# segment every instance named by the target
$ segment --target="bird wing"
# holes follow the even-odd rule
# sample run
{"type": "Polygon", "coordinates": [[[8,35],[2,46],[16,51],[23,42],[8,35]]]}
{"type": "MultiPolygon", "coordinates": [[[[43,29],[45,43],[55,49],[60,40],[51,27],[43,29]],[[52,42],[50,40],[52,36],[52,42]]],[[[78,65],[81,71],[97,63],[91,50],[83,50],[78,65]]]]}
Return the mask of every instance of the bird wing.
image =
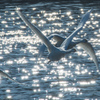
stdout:
{"type": "Polygon", "coordinates": [[[88,19],[91,11],[92,11],[92,9],[88,11],[83,15],[83,16],[78,26],[74,32],[67,38],[65,39],[61,46],[63,48],[66,50],[67,50],[69,45],[73,38],[74,37],[75,37],[77,33],[81,30],[82,30],[82,29],[84,25],[88,19]]]}
{"type": "MultiPolygon", "coordinates": [[[[48,37],[49,40],[53,38],[53,40],[54,38],[57,42],[55,46],[59,47],[61,44],[65,39],[65,38],[57,34],[53,34],[49,36],[48,37]]],[[[42,56],[46,48],[45,44],[42,44],[39,50],[39,56],[42,56]]]]}
{"type": "Polygon", "coordinates": [[[16,9],[16,11],[20,17],[30,29],[31,29],[33,33],[37,34],[38,36],[43,42],[47,47],[49,51],[50,53],[51,51],[53,47],[53,46],[50,42],[41,32],[35,25],[32,25],[22,13],[20,10],[16,9]]]}
{"type": "Polygon", "coordinates": [[[24,84],[19,82],[13,79],[7,74],[1,70],[0,71],[0,76],[7,78],[15,82],[16,83],[23,85],[26,85],[24,84]]]}
{"type": "Polygon", "coordinates": [[[95,54],[95,52],[91,44],[87,42],[85,43],[80,43],[76,45],[79,46],[89,54],[89,55],[92,59],[96,65],[96,66],[99,71],[99,64],[97,58],[95,54]]]}

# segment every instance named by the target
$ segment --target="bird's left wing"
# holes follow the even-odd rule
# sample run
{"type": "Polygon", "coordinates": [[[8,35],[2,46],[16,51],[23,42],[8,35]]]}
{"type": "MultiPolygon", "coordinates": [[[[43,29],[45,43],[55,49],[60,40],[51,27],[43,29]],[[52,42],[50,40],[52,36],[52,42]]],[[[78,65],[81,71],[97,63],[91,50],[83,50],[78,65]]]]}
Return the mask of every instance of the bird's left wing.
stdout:
{"type": "Polygon", "coordinates": [[[26,17],[25,17],[21,11],[16,8],[16,11],[20,17],[25,23],[32,31],[34,33],[38,35],[38,36],[43,42],[47,47],[50,53],[52,51],[52,47],[53,49],[54,47],[47,38],[47,37],[43,35],[41,31],[34,25],[30,23],[26,17]]]}

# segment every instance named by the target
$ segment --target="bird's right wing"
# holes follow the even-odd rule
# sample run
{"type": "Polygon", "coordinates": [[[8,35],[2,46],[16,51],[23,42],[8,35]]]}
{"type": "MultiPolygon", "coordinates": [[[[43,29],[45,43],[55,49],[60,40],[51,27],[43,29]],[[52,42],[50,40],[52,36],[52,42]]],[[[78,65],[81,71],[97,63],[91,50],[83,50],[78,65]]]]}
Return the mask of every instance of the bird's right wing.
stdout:
{"type": "MultiPolygon", "coordinates": [[[[53,34],[47,37],[49,38],[47,39],[51,40],[52,38],[56,40],[58,42],[54,45],[58,47],[59,47],[65,39],[65,38],[57,34],[53,34]]],[[[41,57],[43,54],[46,48],[45,44],[42,44],[39,50],[39,56],[41,57]]]]}
{"type": "Polygon", "coordinates": [[[95,52],[91,44],[87,42],[86,43],[82,43],[82,42],[76,45],[81,47],[81,48],[87,52],[94,62],[96,65],[98,71],[99,69],[99,64],[97,58],[95,54],[95,52]]]}
{"type": "Polygon", "coordinates": [[[63,49],[67,50],[69,45],[73,38],[73,36],[74,38],[81,29],[82,31],[82,29],[84,25],[88,19],[92,10],[91,8],[90,10],[85,13],[82,18],[78,26],[74,32],[67,38],[65,39],[61,46],[63,49]]]}
{"type": "Polygon", "coordinates": [[[16,8],[16,11],[20,17],[30,29],[31,29],[33,33],[37,34],[38,36],[43,42],[47,47],[50,53],[52,51],[50,50],[54,47],[53,46],[50,42],[41,32],[35,25],[32,25],[22,13],[21,11],[16,8]]]}

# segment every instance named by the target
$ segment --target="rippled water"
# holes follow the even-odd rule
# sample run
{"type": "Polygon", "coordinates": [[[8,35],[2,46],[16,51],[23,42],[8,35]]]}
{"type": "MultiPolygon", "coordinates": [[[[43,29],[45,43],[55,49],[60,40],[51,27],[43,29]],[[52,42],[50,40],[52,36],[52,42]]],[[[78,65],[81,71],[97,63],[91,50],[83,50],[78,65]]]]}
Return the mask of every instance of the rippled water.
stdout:
{"type": "Polygon", "coordinates": [[[96,71],[96,67],[92,60],[91,59],[87,54],[86,52],[79,48],[77,52],[73,54],[73,53],[68,56],[67,59],[63,58],[58,62],[54,62],[49,65],[47,62],[46,55],[42,58],[38,58],[38,51],[41,44],[41,40],[34,34],[32,34],[31,30],[27,27],[14,10],[16,5],[20,8],[22,9],[22,11],[32,23],[36,25],[42,32],[44,35],[48,36],[53,33],[56,33],[66,37],[67,36],[69,35],[74,31],[78,24],[83,14],[92,7],[93,9],[90,18],[87,22],[82,31],[78,32],[80,33],[73,39],[82,38],[86,38],[93,46],[97,56],[99,63],[100,61],[100,28],[99,30],[100,22],[100,10],[99,12],[100,7],[99,7],[98,3],[94,2],[95,3],[82,3],[77,1],[75,2],[67,3],[69,2],[65,2],[61,1],[63,2],[42,2],[34,4],[27,3],[21,4],[7,5],[7,4],[3,6],[5,8],[0,9],[0,69],[9,74],[11,77],[19,82],[27,84],[29,86],[20,85],[5,78],[1,78],[0,81],[0,100],[95,100],[93,99],[98,100],[100,99],[100,78],[97,72],[96,71]]]}

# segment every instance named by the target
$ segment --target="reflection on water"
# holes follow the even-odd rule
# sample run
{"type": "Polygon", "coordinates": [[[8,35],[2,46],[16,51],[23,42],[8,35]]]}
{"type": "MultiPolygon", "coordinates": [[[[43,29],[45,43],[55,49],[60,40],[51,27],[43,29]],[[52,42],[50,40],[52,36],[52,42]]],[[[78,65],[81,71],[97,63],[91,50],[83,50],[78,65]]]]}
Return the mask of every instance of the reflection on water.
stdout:
{"type": "MultiPolygon", "coordinates": [[[[68,56],[67,57],[62,59],[58,62],[52,62],[50,65],[46,62],[49,61],[45,58],[47,57],[41,58],[38,57],[38,51],[41,44],[41,40],[34,34],[32,34],[32,33],[28,27],[22,21],[14,10],[14,6],[6,6],[6,8],[1,10],[0,20],[1,24],[0,35],[1,44],[0,45],[0,62],[1,68],[2,70],[10,75],[19,82],[27,84],[29,86],[26,86],[20,85],[4,78],[1,79],[1,86],[0,84],[1,90],[0,95],[2,95],[0,98],[2,100],[11,100],[9,99],[18,100],[16,99],[23,100],[28,100],[26,99],[33,100],[65,100],[70,99],[68,100],[81,99],[99,99],[100,93],[97,92],[100,91],[99,84],[100,86],[100,79],[96,71],[96,67],[92,60],[81,48],[77,47],[77,52],[68,56]]],[[[47,36],[53,33],[56,33],[66,37],[73,32],[76,28],[80,20],[82,15],[88,10],[92,7],[86,6],[86,7],[80,3],[67,4],[63,2],[62,3],[56,2],[50,2],[48,3],[43,3],[19,5],[19,8],[22,8],[23,12],[31,22],[40,28],[43,34],[47,36]]],[[[76,40],[81,37],[81,38],[85,38],[89,40],[89,41],[93,46],[95,50],[96,54],[99,60],[100,52],[99,47],[100,45],[99,40],[100,34],[99,36],[100,31],[99,26],[100,14],[98,9],[94,6],[95,9],[92,12],[90,18],[85,25],[83,29],[83,30],[78,33],[77,37],[73,38],[76,40]]],[[[52,41],[53,44],[56,41],[52,41]]]]}

